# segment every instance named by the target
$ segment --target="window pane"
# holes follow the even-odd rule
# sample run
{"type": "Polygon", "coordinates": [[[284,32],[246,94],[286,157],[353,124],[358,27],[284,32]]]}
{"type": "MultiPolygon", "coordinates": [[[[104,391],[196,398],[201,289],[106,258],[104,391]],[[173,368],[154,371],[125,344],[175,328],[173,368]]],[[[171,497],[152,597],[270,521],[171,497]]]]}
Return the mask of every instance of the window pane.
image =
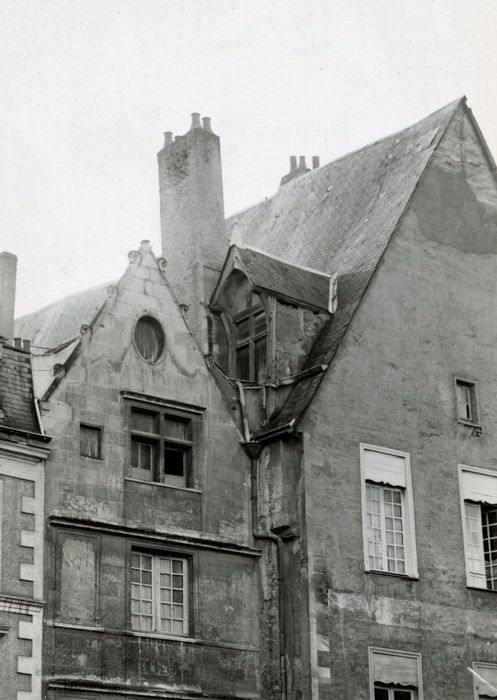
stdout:
{"type": "Polygon", "coordinates": [[[142,358],[150,362],[156,362],[162,354],[164,348],[165,340],[163,329],[157,320],[151,317],[144,316],[138,321],[135,328],[134,338],[137,349],[142,358]]]}
{"type": "Polygon", "coordinates": [[[177,476],[185,476],[184,461],[185,463],[184,457],[185,455],[184,450],[165,445],[164,450],[164,473],[177,476]]]}
{"type": "Polygon", "coordinates": [[[244,346],[236,350],[237,368],[237,377],[242,380],[250,380],[249,357],[249,345],[244,346]]]}
{"type": "Polygon", "coordinates": [[[375,687],[374,692],[374,700],[389,700],[388,688],[383,688],[375,687]]]}
{"type": "Polygon", "coordinates": [[[157,422],[158,414],[154,412],[143,411],[136,409],[132,409],[131,416],[131,425],[132,429],[144,432],[153,433],[157,433],[157,422]]]}
{"type": "Polygon", "coordinates": [[[86,456],[94,458],[101,458],[101,428],[92,426],[80,425],[80,453],[82,456],[86,456]]]}
{"type": "Polygon", "coordinates": [[[266,328],[266,316],[264,311],[254,314],[254,335],[258,335],[260,333],[265,332],[266,328]]]}
{"type": "Polygon", "coordinates": [[[156,442],[144,440],[134,437],[131,442],[131,466],[134,468],[146,471],[149,473],[149,478],[152,478],[155,468],[157,460],[157,448],[158,446],[156,442]]]}
{"type": "Polygon", "coordinates": [[[473,404],[474,386],[468,383],[457,381],[456,384],[457,411],[458,417],[464,420],[474,420],[473,411],[473,404]]]}
{"type": "Polygon", "coordinates": [[[497,509],[493,508],[492,509],[482,506],[482,526],[483,542],[487,588],[491,590],[497,590],[497,538],[496,527],[497,509]]]}
{"type": "Polygon", "coordinates": [[[254,342],[254,347],[255,381],[259,384],[263,382],[265,378],[266,370],[266,338],[264,337],[254,342]]]}
{"type": "Polygon", "coordinates": [[[170,416],[164,416],[164,436],[184,440],[189,440],[190,425],[190,421],[170,416]]]}
{"type": "Polygon", "coordinates": [[[241,320],[235,324],[236,338],[238,341],[243,340],[249,337],[249,317],[248,317],[241,320]]]}
{"type": "Polygon", "coordinates": [[[394,700],[412,700],[413,696],[412,691],[408,690],[394,690],[394,700]]]}

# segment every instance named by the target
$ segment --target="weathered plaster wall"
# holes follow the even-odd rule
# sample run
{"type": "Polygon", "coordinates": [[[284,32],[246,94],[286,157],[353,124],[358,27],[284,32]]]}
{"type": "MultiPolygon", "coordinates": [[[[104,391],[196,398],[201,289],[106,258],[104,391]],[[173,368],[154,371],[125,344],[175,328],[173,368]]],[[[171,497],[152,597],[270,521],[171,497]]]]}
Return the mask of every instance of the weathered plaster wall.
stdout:
{"type": "Polygon", "coordinates": [[[313,312],[307,309],[299,308],[276,300],[275,321],[275,380],[280,380],[301,370],[303,364],[308,355],[317,335],[328,318],[328,314],[313,312]]]}
{"type": "MultiPolygon", "coordinates": [[[[285,696],[290,700],[295,700],[310,697],[309,666],[308,573],[304,490],[301,440],[293,439],[271,442],[262,451],[259,462],[259,523],[263,528],[277,532],[280,538],[280,544],[277,551],[273,542],[271,549],[266,551],[261,568],[263,599],[263,636],[261,672],[265,674],[267,682],[266,689],[277,684],[285,684],[285,696]],[[278,648],[284,660],[283,680],[279,677],[278,648]],[[279,630],[281,634],[279,640],[275,635],[279,630]]],[[[277,691],[264,697],[280,697],[277,691]]]]}
{"type": "Polygon", "coordinates": [[[497,189],[472,128],[461,109],[451,125],[384,256],[367,293],[303,423],[309,563],[312,579],[310,595],[311,653],[313,681],[312,698],[368,699],[368,645],[422,653],[425,698],[469,699],[473,692],[473,680],[467,669],[475,660],[497,662],[495,592],[466,589],[465,567],[457,466],[459,462],[497,470],[497,326],[494,319],[497,288],[497,189]],[[359,451],[360,442],[409,452],[412,470],[419,580],[364,572],[359,451]],[[478,381],[483,438],[474,437],[470,427],[457,423],[453,379],[455,375],[478,381]]]}
{"type": "Polygon", "coordinates": [[[47,475],[47,573],[48,627],[45,637],[46,673],[90,680],[111,679],[113,683],[182,686],[242,697],[257,694],[258,625],[257,551],[241,557],[235,551],[251,547],[249,464],[225,404],[149,250],[143,247],[116,288],[111,288],[106,306],[83,339],[79,355],[43,408],[46,431],[55,437],[47,475]],[[126,549],[135,532],[143,547],[151,544],[143,536],[153,534],[156,551],[175,549],[179,537],[188,538],[181,551],[194,560],[193,634],[191,642],[141,637],[130,633],[126,549]],[[197,411],[193,453],[192,488],[177,488],[128,478],[129,437],[123,391],[192,407],[197,411]],[[132,339],[134,323],[144,313],[158,318],[166,334],[165,354],[157,364],[145,363],[137,354],[132,339]],[[79,422],[103,427],[102,460],[79,456],[79,422]],[[79,528],[67,552],[60,546],[53,518],[64,518],[64,529],[71,531],[71,523],[87,521],[87,530],[79,528]],[[61,564],[65,557],[67,570],[74,569],[74,581],[67,577],[61,591],[61,564]],[[206,551],[195,544],[214,541],[214,548],[206,551]],[[125,528],[112,536],[112,528],[125,528]]]}

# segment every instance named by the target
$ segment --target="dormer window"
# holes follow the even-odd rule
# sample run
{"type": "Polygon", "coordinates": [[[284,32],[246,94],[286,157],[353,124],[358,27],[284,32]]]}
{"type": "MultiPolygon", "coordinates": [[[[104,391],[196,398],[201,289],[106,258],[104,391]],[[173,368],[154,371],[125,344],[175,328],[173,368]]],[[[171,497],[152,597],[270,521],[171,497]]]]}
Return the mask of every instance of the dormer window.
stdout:
{"type": "Polygon", "coordinates": [[[250,296],[249,307],[236,315],[233,319],[234,331],[235,368],[237,379],[258,383],[262,383],[265,379],[266,363],[267,324],[266,316],[261,297],[257,294],[251,292],[250,296]]]}

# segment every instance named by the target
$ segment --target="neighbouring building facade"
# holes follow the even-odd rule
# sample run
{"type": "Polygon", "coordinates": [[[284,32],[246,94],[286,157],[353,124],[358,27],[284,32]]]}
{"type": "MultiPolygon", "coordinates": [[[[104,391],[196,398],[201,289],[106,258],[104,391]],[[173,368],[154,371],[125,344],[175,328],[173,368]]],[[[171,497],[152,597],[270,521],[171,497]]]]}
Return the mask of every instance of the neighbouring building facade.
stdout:
{"type": "Polygon", "coordinates": [[[158,157],[163,257],[155,257],[148,240],[129,253],[129,265],[120,280],[72,296],[17,321],[16,335],[31,340],[35,390],[46,434],[53,438],[46,470],[43,665],[43,697],[51,700],[137,700],[142,698],[336,700],[461,700],[497,697],[497,320],[497,185],[495,164],[465,99],[450,104],[415,125],[322,167],[293,158],[276,195],[225,220],[219,142],[208,120],[194,113],[191,130],[175,139],[169,131],[158,157]]]}
{"type": "Polygon", "coordinates": [[[43,433],[35,405],[30,359],[29,344],[13,343],[14,306],[16,257],[4,251],[0,256],[0,289],[2,296],[0,316],[0,660],[0,696],[8,700],[42,700],[42,649],[44,590],[43,556],[44,552],[44,481],[49,439],[43,433]]]}

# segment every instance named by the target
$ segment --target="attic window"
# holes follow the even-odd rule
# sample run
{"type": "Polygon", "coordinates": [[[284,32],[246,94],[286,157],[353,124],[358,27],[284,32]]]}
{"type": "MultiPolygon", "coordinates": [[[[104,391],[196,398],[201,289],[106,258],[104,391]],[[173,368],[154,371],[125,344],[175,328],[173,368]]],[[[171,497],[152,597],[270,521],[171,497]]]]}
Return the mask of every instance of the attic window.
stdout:
{"type": "Polygon", "coordinates": [[[140,356],[147,362],[154,363],[159,360],[163,352],[165,344],[165,337],[163,329],[160,323],[154,318],[150,316],[143,316],[137,321],[134,332],[134,338],[135,346],[140,356]]]}
{"type": "Polygon", "coordinates": [[[266,315],[259,295],[252,293],[250,297],[250,307],[236,315],[233,320],[235,341],[234,342],[236,375],[238,379],[258,383],[262,383],[265,377],[266,359],[266,338],[267,326],[266,315]]]}

